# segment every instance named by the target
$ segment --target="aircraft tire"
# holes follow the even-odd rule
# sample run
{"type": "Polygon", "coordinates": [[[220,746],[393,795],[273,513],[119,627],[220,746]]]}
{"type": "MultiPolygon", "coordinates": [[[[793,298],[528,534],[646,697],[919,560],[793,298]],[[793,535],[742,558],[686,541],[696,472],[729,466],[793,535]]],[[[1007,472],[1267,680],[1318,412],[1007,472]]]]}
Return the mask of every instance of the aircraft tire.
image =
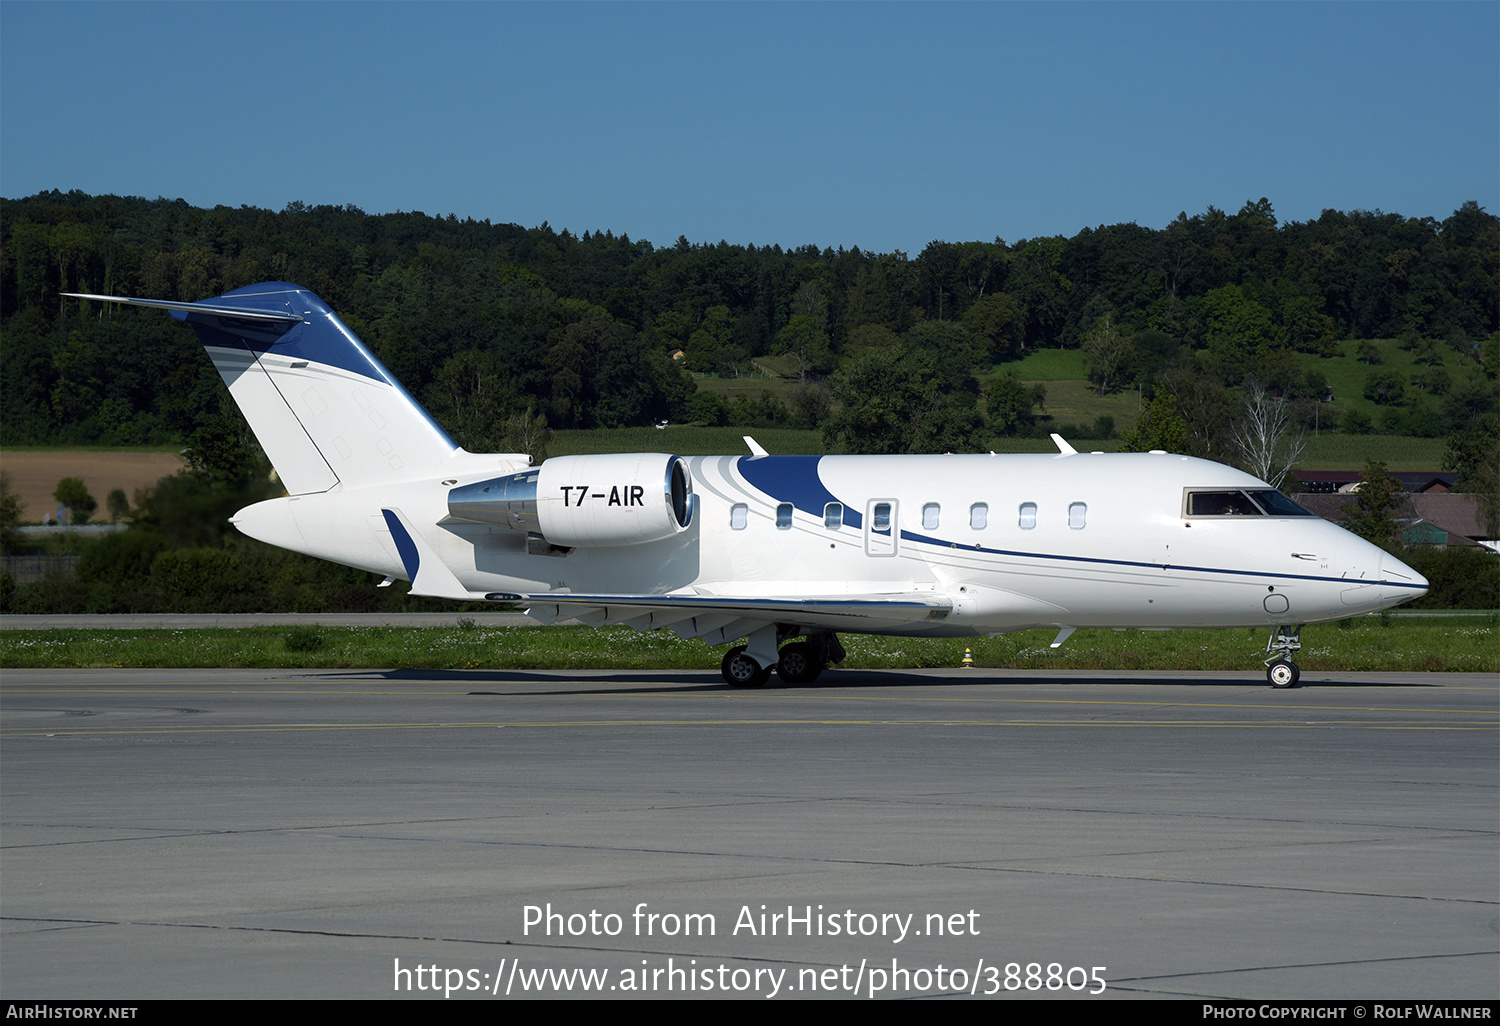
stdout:
{"type": "Polygon", "coordinates": [[[721,673],[724,679],[731,687],[742,688],[762,687],[768,680],[773,667],[761,667],[756,661],[745,654],[745,646],[737,646],[728,650],[721,663],[721,673]]]}
{"type": "Polygon", "coordinates": [[[1267,680],[1274,689],[1289,689],[1296,685],[1300,677],[1300,670],[1294,662],[1282,659],[1271,663],[1267,669],[1267,680]]]}
{"type": "Polygon", "coordinates": [[[785,646],[781,649],[776,669],[783,682],[790,684],[806,684],[814,682],[822,671],[823,667],[818,661],[815,646],[806,642],[797,642],[785,646]]]}

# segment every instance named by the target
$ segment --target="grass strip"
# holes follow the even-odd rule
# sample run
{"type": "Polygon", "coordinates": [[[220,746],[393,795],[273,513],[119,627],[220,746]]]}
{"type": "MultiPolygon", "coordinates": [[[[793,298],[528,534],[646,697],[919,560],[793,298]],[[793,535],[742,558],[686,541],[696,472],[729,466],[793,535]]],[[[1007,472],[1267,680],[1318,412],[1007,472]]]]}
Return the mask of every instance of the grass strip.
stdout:
{"type": "MultiPolygon", "coordinates": [[[[724,650],[663,631],[640,633],[624,628],[514,626],[489,627],[462,620],[457,627],[283,627],[117,630],[66,629],[0,632],[0,668],[128,667],[510,669],[717,669],[724,650]]],[[[990,638],[894,638],[843,634],[847,668],[927,668],[960,666],[967,648],[979,667],[1096,670],[1242,670],[1259,668],[1267,632],[1263,629],[1128,631],[1080,630],[1057,651],[1048,647],[1056,631],[1031,630],[990,638]]],[[[1297,661],[1304,671],[1500,671],[1496,614],[1425,619],[1370,616],[1306,628],[1297,661]]]]}

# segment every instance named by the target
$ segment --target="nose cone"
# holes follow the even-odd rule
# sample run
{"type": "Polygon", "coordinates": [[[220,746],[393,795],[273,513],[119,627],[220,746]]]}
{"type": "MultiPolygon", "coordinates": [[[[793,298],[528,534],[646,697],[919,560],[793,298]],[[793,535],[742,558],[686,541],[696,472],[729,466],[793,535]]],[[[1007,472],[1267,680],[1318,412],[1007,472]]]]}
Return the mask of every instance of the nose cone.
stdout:
{"type": "Polygon", "coordinates": [[[1426,578],[1390,554],[1382,552],[1379,577],[1382,596],[1390,605],[1419,598],[1427,593],[1430,584],[1426,578]]]}
{"type": "Polygon", "coordinates": [[[1347,569],[1342,578],[1349,584],[1340,594],[1341,605],[1350,613],[1377,611],[1419,598],[1428,591],[1428,582],[1423,576],[1387,552],[1364,540],[1349,536],[1339,548],[1347,569]]]}

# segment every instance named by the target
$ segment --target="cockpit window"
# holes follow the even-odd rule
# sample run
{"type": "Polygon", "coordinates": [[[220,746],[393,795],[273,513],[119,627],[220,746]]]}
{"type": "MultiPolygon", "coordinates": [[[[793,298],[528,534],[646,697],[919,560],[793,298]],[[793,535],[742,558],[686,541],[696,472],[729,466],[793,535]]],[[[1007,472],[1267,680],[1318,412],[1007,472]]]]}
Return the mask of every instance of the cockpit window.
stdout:
{"type": "Polygon", "coordinates": [[[1186,501],[1186,517],[1259,516],[1263,515],[1261,509],[1242,492],[1237,490],[1188,491],[1186,501]]]}
{"type": "Polygon", "coordinates": [[[1246,491],[1223,489],[1188,489],[1186,493],[1183,513],[1187,517],[1272,516],[1276,517],[1315,516],[1279,492],[1267,489],[1246,491]]]}
{"type": "Polygon", "coordinates": [[[1316,516],[1278,491],[1270,490],[1255,490],[1248,493],[1265,511],[1268,515],[1280,517],[1295,516],[1316,516]]]}

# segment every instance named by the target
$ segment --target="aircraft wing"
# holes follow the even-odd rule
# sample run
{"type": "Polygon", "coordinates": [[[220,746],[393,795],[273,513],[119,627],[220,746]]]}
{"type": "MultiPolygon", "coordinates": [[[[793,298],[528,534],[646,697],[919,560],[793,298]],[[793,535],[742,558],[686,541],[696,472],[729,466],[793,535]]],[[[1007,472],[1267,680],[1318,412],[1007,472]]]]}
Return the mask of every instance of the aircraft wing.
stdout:
{"type": "Polygon", "coordinates": [[[953,606],[949,597],[931,592],[915,593],[805,596],[795,598],[712,595],[602,595],[578,594],[488,595],[489,600],[508,600],[527,604],[526,615],[545,623],[574,618],[592,626],[620,624],[643,630],[668,627],[683,638],[702,637],[710,644],[726,644],[771,623],[794,623],[806,628],[836,631],[878,632],[946,618],[953,606]]]}

